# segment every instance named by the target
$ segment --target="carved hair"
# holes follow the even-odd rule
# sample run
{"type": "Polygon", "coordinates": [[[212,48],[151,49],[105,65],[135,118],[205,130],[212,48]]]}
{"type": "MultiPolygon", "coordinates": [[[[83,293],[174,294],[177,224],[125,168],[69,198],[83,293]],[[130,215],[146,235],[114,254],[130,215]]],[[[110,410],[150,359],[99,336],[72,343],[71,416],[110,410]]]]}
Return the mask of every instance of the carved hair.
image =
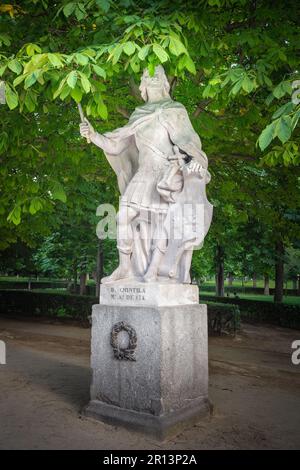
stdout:
{"type": "MultiPolygon", "coordinates": [[[[159,65],[154,70],[159,72],[160,78],[162,78],[162,92],[164,97],[169,97],[170,85],[164,70],[163,66],[159,65]]],[[[148,101],[147,86],[145,82],[148,71],[149,70],[145,69],[142,76],[140,85],[139,89],[141,93],[141,95],[144,101],[148,101]]]]}

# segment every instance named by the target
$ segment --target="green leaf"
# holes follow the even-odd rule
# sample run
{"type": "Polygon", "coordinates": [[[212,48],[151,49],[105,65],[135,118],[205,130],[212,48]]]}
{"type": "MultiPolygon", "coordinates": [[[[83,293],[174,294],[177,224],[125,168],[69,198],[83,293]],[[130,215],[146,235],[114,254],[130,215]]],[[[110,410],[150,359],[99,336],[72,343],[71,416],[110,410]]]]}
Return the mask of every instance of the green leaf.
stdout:
{"type": "Polygon", "coordinates": [[[61,59],[59,54],[52,53],[48,53],[48,58],[50,62],[54,67],[59,67],[57,68],[63,67],[64,64],[63,63],[61,59]]]}
{"type": "Polygon", "coordinates": [[[206,98],[213,97],[215,95],[214,88],[213,89],[212,85],[208,84],[203,91],[202,96],[204,97],[202,98],[206,98]]]}
{"type": "Polygon", "coordinates": [[[259,146],[262,151],[266,150],[265,149],[270,143],[273,139],[274,138],[275,128],[274,123],[271,123],[264,129],[260,135],[258,140],[259,146]]]}
{"type": "Polygon", "coordinates": [[[37,102],[37,97],[33,90],[28,90],[25,95],[25,99],[24,102],[26,107],[29,112],[33,112],[35,109],[37,102]]]}
{"type": "Polygon", "coordinates": [[[150,49],[150,45],[146,45],[142,47],[138,53],[138,58],[141,60],[145,60],[146,56],[147,56],[150,49]]]}
{"type": "Polygon", "coordinates": [[[187,51],[184,45],[178,38],[171,36],[170,39],[169,45],[169,49],[172,54],[176,56],[178,56],[183,53],[187,54],[187,51]]]}
{"type": "Polygon", "coordinates": [[[26,46],[26,52],[28,56],[34,56],[36,52],[37,54],[41,53],[41,49],[38,45],[31,43],[26,46]]]}
{"type": "Polygon", "coordinates": [[[271,80],[267,75],[263,74],[263,79],[265,83],[267,86],[272,87],[273,85],[271,80]]]}
{"type": "Polygon", "coordinates": [[[273,114],[272,119],[276,119],[282,115],[284,114],[288,114],[292,111],[293,107],[294,107],[292,102],[288,102],[282,106],[273,114]]]}
{"type": "Polygon", "coordinates": [[[18,95],[6,82],[5,89],[5,96],[7,104],[10,109],[11,110],[17,107],[18,105],[18,95]]]}
{"type": "Polygon", "coordinates": [[[19,75],[22,71],[22,65],[20,63],[17,59],[12,59],[8,64],[8,68],[15,73],[19,75]]]}
{"type": "Polygon", "coordinates": [[[71,89],[74,89],[76,85],[77,81],[77,73],[76,71],[72,71],[68,74],[67,79],[67,83],[71,89]]]}
{"type": "Polygon", "coordinates": [[[107,13],[108,12],[110,8],[110,4],[109,0],[96,0],[96,3],[103,12],[104,10],[104,13],[107,13]]]}
{"type": "Polygon", "coordinates": [[[118,44],[113,50],[109,57],[109,59],[112,58],[112,63],[115,65],[118,61],[121,55],[123,48],[123,44],[118,44]]]}
{"type": "Polygon", "coordinates": [[[4,33],[1,33],[0,36],[0,45],[3,44],[6,46],[10,46],[11,44],[11,38],[8,34],[4,33]]]}
{"type": "Polygon", "coordinates": [[[238,80],[230,91],[230,94],[235,95],[239,92],[242,86],[243,80],[242,78],[238,80]]]}
{"type": "Polygon", "coordinates": [[[7,67],[7,66],[5,63],[4,65],[0,67],[0,77],[3,75],[7,67]]]}
{"type": "Polygon", "coordinates": [[[24,89],[28,89],[29,88],[36,82],[37,78],[36,74],[34,73],[32,73],[26,77],[24,84],[24,89]]]}
{"type": "Polygon", "coordinates": [[[281,142],[284,143],[290,138],[292,130],[291,120],[290,116],[284,116],[280,118],[276,127],[276,133],[281,142]]]}
{"type": "Polygon", "coordinates": [[[97,107],[97,111],[99,115],[102,119],[106,120],[108,116],[108,113],[107,108],[103,101],[102,100],[98,103],[97,107]]]}
{"type": "Polygon", "coordinates": [[[71,90],[71,89],[68,84],[65,84],[62,89],[61,93],[60,94],[60,99],[63,100],[70,94],[71,90]]]}
{"type": "Polygon", "coordinates": [[[80,74],[81,76],[81,80],[82,86],[85,92],[88,93],[89,93],[91,86],[89,79],[81,72],[80,74]]]}
{"type": "Polygon", "coordinates": [[[285,95],[286,93],[290,94],[292,90],[290,82],[284,81],[277,85],[273,91],[273,95],[278,99],[279,99],[285,95]]]}
{"type": "Polygon", "coordinates": [[[153,45],[153,51],[155,54],[159,59],[161,63],[162,63],[166,62],[169,58],[168,54],[167,53],[160,45],[156,43],[156,44],[153,45]]]}
{"type": "Polygon", "coordinates": [[[195,65],[193,61],[190,56],[185,56],[184,63],[185,68],[191,73],[194,74],[196,74],[196,70],[195,65]]]}
{"type": "Polygon", "coordinates": [[[71,3],[66,4],[63,9],[63,12],[66,17],[68,17],[74,12],[76,5],[74,2],[69,2],[71,3]]]}
{"type": "Polygon", "coordinates": [[[136,63],[136,56],[134,57],[130,60],[130,65],[134,73],[138,73],[140,70],[140,65],[137,61],[136,63]]]}
{"type": "Polygon", "coordinates": [[[72,90],[71,91],[71,96],[76,102],[77,103],[81,102],[83,94],[81,89],[77,86],[72,90]]]}
{"type": "Polygon", "coordinates": [[[249,93],[254,89],[254,84],[250,78],[246,75],[245,75],[242,81],[242,86],[243,90],[249,93]]]}
{"type": "Polygon", "coordinates": [[[123,50],[128,56],[132,55],[135,51],[136,47],[134,43],[135,42],[129,41],[123,45],[123,50]]]}
{"type": "Polygon", "coordinates": [[[75,56],[76,62],[80,65],[84,66],[88,64],[89,60],[88,56],[85,55],[80,53],[76,53],[75,56]]]}
{"type": "Polygon", "coordinates": [[[43,205],[40,198],[33,198],[30,203],[29,212],[33,215],[37,212],[43,208],[43,205]]]}
{"type": "Polygon", "coordinates": [[[155,72],[155,64],[151,62],[151,63],[148,64],[148,69],[150,76],[153,76],[155,72]]]}
{"type": "Polygon", "coordinates": [[[76,17],[78,21],[81,21],[84,17],[85,19],[86,13],[85,9],[84,4],[80,3],[76,6],[75,13],[76,17]]]}
{"type": "Polygon", "coordinates": [[[13,209],[9,214],[7,218],[7,221],[12,222],[16,225],[19,225],[21,220],[21,207],[18,205],[13,208],[13,209]]]}
{"type": "Polygon", "coordinates": [[[66,194],[62,185],[58,182],[54,182],[51,188],[51,191],[53,199],[58,200],[59,200],[65,203],[67,199],[66,196],[66,194]]]}
{"type": "Polygon", "coordinates": [[[54,93],[53,95],[53,99],[55,99],[59,96],[66,81],[66,76],[60,83],[57,89],[54,93]]]}
{"type": "Polygon", "coordinates": [[[93,69],[98,76],[100,76],[105,79],[106,78],[106,74],[105,70],[101,67],[97,65],[92,65],[93,69]]]}
{"type": "Polygon", "coordinates": [[[13,80],[13,85],[16,86],[22,82],[27,76],[27,74],[23,74],[25,75],[21,75],[15,78],[14,82],[13,80]]]}

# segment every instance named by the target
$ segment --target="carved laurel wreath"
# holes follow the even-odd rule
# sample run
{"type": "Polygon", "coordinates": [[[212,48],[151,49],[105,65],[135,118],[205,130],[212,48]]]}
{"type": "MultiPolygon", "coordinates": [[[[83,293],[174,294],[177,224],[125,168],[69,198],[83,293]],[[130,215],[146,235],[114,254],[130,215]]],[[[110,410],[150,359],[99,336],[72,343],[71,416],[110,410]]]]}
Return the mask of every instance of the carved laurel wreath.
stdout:
{"type": "Polygon", "coordinates": [[[137,337],[135,329],[125,322],[123,321],[117,323],[112,327],[111,336],[111,345],[113,349],[115,359],[123,360],[121,359],[132,361],[136,361],[135,354],[135,350],[137,343],[137,337]],[[118,339],[118,335],[121,330],[127,331],[129,337],[129,341],[128,348],[120,348],[118,339]]]}

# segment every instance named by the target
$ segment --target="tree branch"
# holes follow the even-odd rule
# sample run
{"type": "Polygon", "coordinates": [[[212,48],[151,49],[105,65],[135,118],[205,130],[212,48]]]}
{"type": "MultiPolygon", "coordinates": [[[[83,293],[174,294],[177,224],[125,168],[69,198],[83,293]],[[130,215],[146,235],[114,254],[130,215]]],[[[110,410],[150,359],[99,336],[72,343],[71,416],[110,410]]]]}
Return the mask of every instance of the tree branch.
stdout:
{"type": "Polygon", "coordinates": [[[139,87],[135,82],[133,78],[134,77],[130,77],[129,82],[130,92],[132,96],[133,96],[140,101],[141,99],[141,94],[139,88],[139,87]]]}
{"type": "Polygon", "coordinates": [[[193,117],[198,117],[200,113],[204,111],[209,112],[204,108],[209,105],[212,101],[212,99],[205,99],[207,100],[203,100],[198,104],[196,109],[193,114],[193,117]]]}
{"type": "Polygon", "coordinates": [[[116,111],[126,118],[129,118],[130,117],[130,113],[127,109],[120,106],[117,106],[116,109],[116,111]]]}

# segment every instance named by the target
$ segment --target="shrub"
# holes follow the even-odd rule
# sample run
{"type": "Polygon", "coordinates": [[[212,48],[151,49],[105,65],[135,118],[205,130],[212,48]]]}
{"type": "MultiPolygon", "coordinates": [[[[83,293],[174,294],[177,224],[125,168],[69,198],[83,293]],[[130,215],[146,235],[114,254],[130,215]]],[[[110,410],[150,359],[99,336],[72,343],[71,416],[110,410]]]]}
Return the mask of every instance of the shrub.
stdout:
{"type": "Polygon", "coordinates": [[[0,288],[1,290],[12,289],[28,289],[30,283],[30,288],[33,289],[44,289],[49,288],[53,289],[58,288],[67,288],[67,282],[58,280],[56,281],[48,281],[38,280],[40,281],[33,280],[23,281],[25,280],[18,281],[17,279],[16,281],[10,280],[1,280],[0,283],[0,288]]]}
{"type": "MultiPolygon", "coordinates": [[[[230,286],[224,285],[224,290],[226,295],[228,293],[232,295],[236,292],[238,294],[240,293],[258,295],[263,295],[264,293],[264,287],[238,286],[230,286]]],[[[207,285],[203,284],[199,286],[200,292],[202,291],[207,292],[215,292],[217,288],[213,285],[207,285]]],[[[285,295],[296,296],[297,294],[297,289],[288,289],[284,288],[285,295]]],[[[275,290],[274,288],[269,288],[270,295],[273,295],[275,290]]]]}
{"type": "MultiPolygon", "coordinates": [[[[92,311],[92,305],[98,303],[98,299],[95,297],[72,295],[66,293],[62,294],[14,290],[0,290],[0,314],[8,314],[15,315],[60,318],[72,318],[87,323],[92,311]]],[[[208,302],[208,330],[210,334],[221,334],[222,332],[233,333],[239,328],[239,323],[240,319],[239,308],[235,305],[208,302]]]]}
{"type": "Polygon", "coordinates": [[[209,334],[217,334],[221,335],[223,332],[228,333],[235,333],[240,327],[240,313],[239,308],[237,305],[217,303],[215,302],[207,302],[208,312],[208,330],[209,334]]]}
{"type": "Polygon", "coordinates": [[[250,322],[262,322],[295,329],[300,329],[300,305],[293,305],[263,301],[233,298],[208,296],[203,294],[200,298],[207,301],[219,302],[223,304],[233,304],[238,306],[240,310],[241,319],[250,322]]]}
{"type": "Polygon", "coordinates": [[[78,320],[84,321],[88,321],[88,317],[91,315],[92,305],[98,302],[98,298],[92,297],[75,295],[71,295],[66,293],[58,294],[37,292],[14,290],[2,290],[0,293],[0,313],[16,315],[52,317],[60,318],[65,317],[71,317],[78,320]]]}

